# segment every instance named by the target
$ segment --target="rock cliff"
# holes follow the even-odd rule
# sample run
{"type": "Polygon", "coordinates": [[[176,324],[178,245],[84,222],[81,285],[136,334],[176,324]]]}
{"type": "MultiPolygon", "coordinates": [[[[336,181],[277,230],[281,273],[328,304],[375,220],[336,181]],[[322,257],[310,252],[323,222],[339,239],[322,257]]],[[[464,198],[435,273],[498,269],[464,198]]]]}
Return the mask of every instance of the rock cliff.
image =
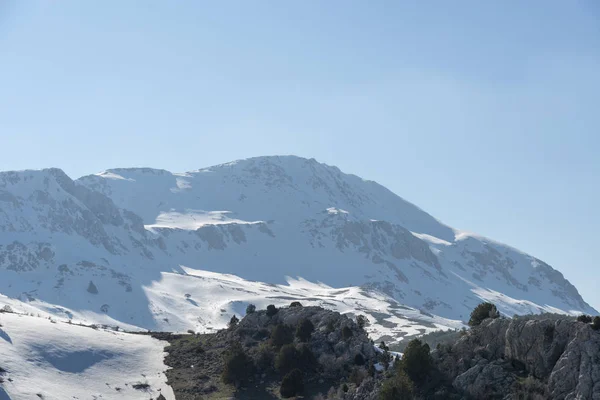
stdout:
{"type": "Polygon", "coordinates": [[[475,399],[488,399],[495,398],[508,400],[525,398],[536,399],[600,399],[600,332],[593,329],[590,324],[579,322],[572,318],[542,315],[537,317],[517,317],[510,319],[487,319],[480,325],[467,332],[452,345],[443,346],[431,353],[437,368],[450,378],[454,387],[475,399]]]}

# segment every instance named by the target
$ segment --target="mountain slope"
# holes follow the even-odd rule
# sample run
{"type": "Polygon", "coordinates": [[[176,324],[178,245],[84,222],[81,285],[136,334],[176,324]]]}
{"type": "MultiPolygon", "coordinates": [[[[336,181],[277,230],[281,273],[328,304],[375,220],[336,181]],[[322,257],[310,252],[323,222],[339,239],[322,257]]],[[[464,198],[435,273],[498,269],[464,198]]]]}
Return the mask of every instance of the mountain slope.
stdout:
{"type": "Polygon", "coordinates": [[[480,299],[492,300],[507,314],[547,311],[573,313],[594,312],[562,274],[540,261],[507,246],[451,229],[381,186],[317,162],[296,157],[261,157],[180,174],[150,169],[115,169],[73,181],[58,169],[0,173],[0,293],[45,313],[124,327],[169,330],[201,329],[205,320],[219,329],[232,312],[242,314],[245,303],[287,302],[291,298],[355,313],[367,313],[380,335],[401,337],[415,331],[417,321],[426,332],[428,326],[459,327],[480,299]],[[286,287],[260,284],[286,284],[288,275],[330,286],[317,285],[301,291],[293,278],[286,287]],[[208,302],[205,293],[213,293],[219,311],[195,306],[188,300],[208,302]],[[219,274],[233,274],[245,279],[233,279],[219,274]],[[395,312],[402,303],[409,311],[395,312]]]}
{"type": "MultiPolygon", "coordinates": [[[[320,280],[333,285],[369,284],[410,305],[455,318],[463,318],[479,297],[498,297],[497,292],[518,300],[525,300],[567,311],[589,309],[575,288],[557,272],[541,261],[507,246],[449,228],[418,208],[375,183],[342,173],[339,169],[297,156],[253,158],[181,174],[149,169],[120,169],[82,178],[77,182],[110,196],[119,207],[131,210],[142,217],[147,227],[165,239],[168,246],[184,239],[188,234],[210,229],[218,236],[216,226],[227,236],[233,235],[237,246],[228,246],[218,243],[202,255],[206,262],[198,267],[269,281],[280,281],[284,275],[299,275],[310,280],[320,280]],[[471,297],[464,307],[449,299],[465,299],[471,297]],[[240,257],[232,256],[237,252],[245,253],[240,257]],[[248,265],[262,266],[247,270],[248,265]]],[[[515,306],[507,304],[506,312],[513,311],[515,306]]]]}

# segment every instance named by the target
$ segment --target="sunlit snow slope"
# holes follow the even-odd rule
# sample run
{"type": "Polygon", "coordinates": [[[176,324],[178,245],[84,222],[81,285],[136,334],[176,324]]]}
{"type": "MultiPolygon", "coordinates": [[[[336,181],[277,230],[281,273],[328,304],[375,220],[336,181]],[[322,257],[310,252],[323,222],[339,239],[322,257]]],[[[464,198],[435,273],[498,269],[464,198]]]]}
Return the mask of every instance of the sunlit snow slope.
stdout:
{"type": "Polygon", "coordinates": [[[0,312],[0,369],[0,399],[35,399],[54,400],[77,399],[156,399],[161,393],[168,400],[175,400],[172,390],[166,383],[163,347],[166,343],[144,336],[78,326],[37,317],[0,312]]]}

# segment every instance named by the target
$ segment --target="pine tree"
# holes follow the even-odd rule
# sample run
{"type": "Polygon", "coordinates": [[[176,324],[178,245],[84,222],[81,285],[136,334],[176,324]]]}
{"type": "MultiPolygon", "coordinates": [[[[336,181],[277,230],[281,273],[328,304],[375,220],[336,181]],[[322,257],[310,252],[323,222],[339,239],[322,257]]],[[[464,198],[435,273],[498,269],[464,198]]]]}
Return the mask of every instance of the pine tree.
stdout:
{"type": "Polygon", "coordinates": [[[490,318],[497,318],[500,316],[498,311],[495,305],[489,302],[485,302],[480,304],[475,308],[471,314],[468,324],[472,327],[480,325],[485,319],[490,318]]]}
{"type": "Polygon", "coordinates": [[[296,336],[301,342],[305,342],[309,341],[311,336],[314,331],[314,326],[312,322],[308,319],[302,319],[298,325],[296,332],[296,336]]]}
{"type": "Polygon", "coordinates": [[[228,325],[230,329],[231,328],[236,327],[239,322],[239,320],[235,314],[231,317],[231,318],[228,325]]]}
{"type": "Polygon", "coordinates": [[[285,376],[282,381],[280,389],[280,393],[283,398],[287,398],[295,396],[302,393],[304,390],[304,385],[303,381],[302,372],[298,369],[294,369],[285,376]]]}
{"type": "Polygon", "coordinates": [[[275,316],[273,315],[277,314],[278,310],[275,306],[276,305],[268,305],[266,315],[270,317],[275,316]]]}

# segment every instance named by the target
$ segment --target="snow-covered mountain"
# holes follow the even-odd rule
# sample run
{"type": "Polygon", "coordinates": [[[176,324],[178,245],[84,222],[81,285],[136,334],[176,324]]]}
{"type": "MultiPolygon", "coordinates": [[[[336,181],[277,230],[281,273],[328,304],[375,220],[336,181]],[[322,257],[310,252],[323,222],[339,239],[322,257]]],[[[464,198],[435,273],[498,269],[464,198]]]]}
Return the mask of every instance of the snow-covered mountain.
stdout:
{"type": "Polygon", "coordinates": [[[170,330],[217,328],[223,326],[231,313],[243,314],[246,304],[288,304],[291,298],[348,312],[368,314],[374,334],[402,336],[413,333],[415,325],[457,328],[481,299],[492,300],[506,314],[548,311],[571,313],[594,312],[562,274],[541,261],[508,246],[450,228],[375,182],[367,181],[311,159],[289,156],[253,158],[181,174],[146,168],[114,169],[73,181],[59,169],[0,173],[0,291],[14,307],[15,298],[44,313],[125,327],[170,330]]]}

